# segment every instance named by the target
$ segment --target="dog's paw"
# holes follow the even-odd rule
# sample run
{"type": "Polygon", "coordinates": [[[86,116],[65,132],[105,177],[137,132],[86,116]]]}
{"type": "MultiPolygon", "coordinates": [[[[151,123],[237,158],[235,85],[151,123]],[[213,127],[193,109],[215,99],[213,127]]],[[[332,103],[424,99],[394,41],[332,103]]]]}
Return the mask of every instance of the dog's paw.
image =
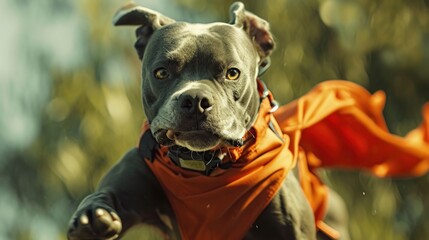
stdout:
{"type": "Polygon", "coordinates": [[[113,211],[108,211],[102,208],[92,208],[81,211],[72,218],[69,227],[68,231],[67,236],[69,240],[84,240],[95,239],[112,240],[117,238],[122,229],[122,224],[120,219],[118,215],[113,211]]]}

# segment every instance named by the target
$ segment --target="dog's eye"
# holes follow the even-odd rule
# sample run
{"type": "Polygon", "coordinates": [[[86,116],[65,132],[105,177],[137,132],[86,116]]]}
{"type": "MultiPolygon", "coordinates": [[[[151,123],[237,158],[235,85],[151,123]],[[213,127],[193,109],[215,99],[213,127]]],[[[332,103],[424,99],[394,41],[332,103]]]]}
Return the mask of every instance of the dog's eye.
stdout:
{"type": "Polygon", "coordinates": [[[165,79],[169,77],[169,71],[168,73],[167,69],[163,68],[159,68],[155,70],[154,73],[155,78],[156,78],[160,80],[161,80],[165,79]]]}
{"type": "Polygon", "coordinates": [[[240,71],[236,68],[232,68],[228,69],[226,74],[226,78],[230,80],[236,80],[238,79],[240,75],[240,71]]]}

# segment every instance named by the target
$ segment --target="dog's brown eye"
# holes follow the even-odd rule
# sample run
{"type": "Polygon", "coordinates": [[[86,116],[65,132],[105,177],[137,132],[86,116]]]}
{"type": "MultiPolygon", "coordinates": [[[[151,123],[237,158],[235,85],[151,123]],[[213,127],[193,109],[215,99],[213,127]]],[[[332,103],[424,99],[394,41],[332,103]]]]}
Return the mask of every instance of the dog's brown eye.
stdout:
{"type": "Polygon", "coordinates": [[[228,69],[226,74],[226,78],[230,80],[236,80],[238,79],[240,75],[240,71],[236,68],[232,68],[228,69]]]}
{"type": "Polygon", "coordinates": [[[169,77],[169,71],[168,73],[167,69],[163,68],[159,68],[155,70],[154,73],[155,78],[156,78],[160,80],[161,80],[165,79],[169,77]]]}

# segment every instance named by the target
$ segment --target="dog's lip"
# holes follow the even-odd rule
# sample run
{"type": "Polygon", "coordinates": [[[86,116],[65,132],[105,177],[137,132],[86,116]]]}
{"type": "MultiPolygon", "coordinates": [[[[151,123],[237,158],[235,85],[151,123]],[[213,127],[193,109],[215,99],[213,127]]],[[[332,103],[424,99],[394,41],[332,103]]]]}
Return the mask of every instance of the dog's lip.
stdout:
{"type": "Polygon", "coordinates": [[[221,139],[222,144],[212,148],[215,149],[220,146],[241,147],[244,143],[242,138],[235,139],[231,139],[223,138],[218,135],[206,130],[198,130],[180,131],[172,129],[160,129],[154,133],[157,137],[159,143],[163,145],[168,146],[174,145],[178,141],[187,141],[191,139],[203,139],[215,137],[216,138],[221,139]]]}
{"type": "Polygon", "coordinates": [[[182,131],[170,129],[166,129],[168,130],[164,130],[163,135],[167,140],[172,142],[183,141],[187,141],[199,139],[202,141],[209,138],[209,139],[216,138],[220,140],[221,139],[225,139],[219,135],[210,131],[202,129],[196,130],[190,130],[182,131]]]}
{"type": "Polygon", "coordinates": [[[175,140],[178,137],[182,135],[204,135],[209,134],[213,135],[218,136],[218,135],[206,130],[200,129],[202,130],[198,130],[180,131],[171,129],[167,129],[165,133],[166,137],[171,140],[175,140]]]}

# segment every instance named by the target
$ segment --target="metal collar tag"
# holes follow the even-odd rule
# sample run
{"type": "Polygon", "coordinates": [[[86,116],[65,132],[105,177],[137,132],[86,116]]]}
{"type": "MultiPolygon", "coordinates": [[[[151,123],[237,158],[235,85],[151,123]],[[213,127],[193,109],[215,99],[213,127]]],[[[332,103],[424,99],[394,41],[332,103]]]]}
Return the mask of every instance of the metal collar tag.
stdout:
{"type": "Polygon", "coordinates": [[[202,172],[206,175],[210,175],[213,170],[220,166],[225,155],[221,150],[208,151],[202,152],[195,152],[183,147],[177,146],[170,146],[167,154],[176,165],[182,168],[190,170],[202,172]]]}

